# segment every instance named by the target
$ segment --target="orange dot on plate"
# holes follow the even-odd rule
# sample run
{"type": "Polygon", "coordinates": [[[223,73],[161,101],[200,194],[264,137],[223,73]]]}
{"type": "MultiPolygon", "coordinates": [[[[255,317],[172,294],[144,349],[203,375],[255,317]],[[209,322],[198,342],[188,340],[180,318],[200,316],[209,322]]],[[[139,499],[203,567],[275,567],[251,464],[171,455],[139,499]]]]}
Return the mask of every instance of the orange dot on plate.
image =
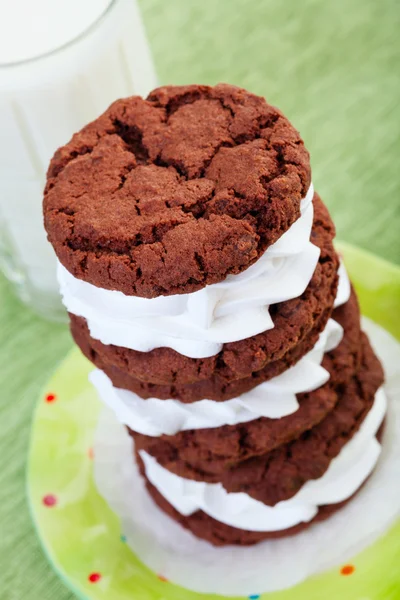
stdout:
{"type": "Polygon", "coordinates": [[[94,458],[94,452],[92,447],[90,447],[87,452],[89,458],[92,459],[94,458]]]}
{"type": "Polygon", "coordinates": [[[96,583],[101,579],[101,575],[102,574],[94,572],[96,573],[91,573],[88,577],[89,582],[92,583],[96,583]]]}
{"type": "Polygon", "coordinates": [[[342,567],[340,571],[341,574],[346,576],[350,575],[354,573],[355,569],[354,565],[348,564],[342,567]]]}
{"type": "Polygon", "coordinates": [[[159,575],[157,576],[160,581],[164,582],[168,582],[168,579],[162,575],[159,575]]]}
{"type": "Polygon", "coordinates": [[[51,393],[50,393],[45,396],[45,398],[46,402],[51,403],[55,401],[57,397],[56,396],[55,394],[51,393]]]}

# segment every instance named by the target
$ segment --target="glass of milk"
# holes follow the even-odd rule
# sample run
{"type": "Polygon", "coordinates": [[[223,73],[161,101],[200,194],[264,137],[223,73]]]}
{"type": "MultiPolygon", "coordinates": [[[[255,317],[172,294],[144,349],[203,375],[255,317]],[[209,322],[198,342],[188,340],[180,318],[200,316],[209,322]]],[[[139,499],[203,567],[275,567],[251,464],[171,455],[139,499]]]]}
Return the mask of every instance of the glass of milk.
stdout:
{"type": "Polygon", "coordinates": [[[59,299],[55,270],[55,256],[44,231],[41,207],[46,170],[54,151],[69,140],[74,132],[99,115],[117,98],[136,94],[145,95],[158,84],[136,0],[0,0],[0,269],[14,285],[19,297],[37,311],[50,318],[59,318],[63,313],[59,299]]]}

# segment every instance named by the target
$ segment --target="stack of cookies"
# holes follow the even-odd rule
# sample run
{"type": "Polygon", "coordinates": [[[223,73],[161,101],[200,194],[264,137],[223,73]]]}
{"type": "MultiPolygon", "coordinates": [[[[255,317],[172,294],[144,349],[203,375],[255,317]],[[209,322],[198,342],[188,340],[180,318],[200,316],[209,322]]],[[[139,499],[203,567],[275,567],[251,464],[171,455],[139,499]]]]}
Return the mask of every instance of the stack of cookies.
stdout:
{"type": "Polygon", "coordinates": [[[146,99],[133,97],[115,102],[103,115],[76,134],[68,144],[57,151],[49,167],[44,203],[45,227],[59,260],[59,279],[75,342],[98,369],[90,376],[101,397],[132,435],[132,460],[136,460],[151,496],[161,509],[199,537],[217,545],[233,544],[248,545],[267,538],[292,534],[331,514],[358,491],[374,469],[380,452],[379,438],[386,410],[382,368],[360,326],[359,306],[345,271],[333,247],[334,226],[324,204],[312,186],[309,156],[299,135],[282,113],[259,97],[230,85],[159,88],[146,99]]]}

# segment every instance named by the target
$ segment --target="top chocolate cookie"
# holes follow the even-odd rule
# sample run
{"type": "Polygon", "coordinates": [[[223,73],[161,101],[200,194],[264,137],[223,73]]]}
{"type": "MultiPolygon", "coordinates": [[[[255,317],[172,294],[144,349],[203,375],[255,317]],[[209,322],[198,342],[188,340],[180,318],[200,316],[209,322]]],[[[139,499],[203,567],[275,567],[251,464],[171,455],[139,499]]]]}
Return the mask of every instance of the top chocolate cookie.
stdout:
{"type": "Polygon", "coordinates": [[[152,92],[146,100],[136,97],[118,100],[104,114],[75,134],[70,142],[55,153],[49,167],[44,202],[45,227],[59,259],[72,274],[97,286],[147,298],[192,292],[246,269],[300,217],[300,203],[311,183],[309,156],[298,133],[278,109],[271,106],[263,99],[234,86],[221,84],[214,87],[203,86],[163,87],[152,92]]]}

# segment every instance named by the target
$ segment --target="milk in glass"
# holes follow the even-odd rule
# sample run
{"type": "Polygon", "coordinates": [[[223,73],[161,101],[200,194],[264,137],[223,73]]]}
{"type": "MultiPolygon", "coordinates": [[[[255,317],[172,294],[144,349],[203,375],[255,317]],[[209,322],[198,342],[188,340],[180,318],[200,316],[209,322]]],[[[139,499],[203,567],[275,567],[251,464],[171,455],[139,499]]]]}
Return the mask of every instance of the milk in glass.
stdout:
{"type": "Polygon", "coordinates": [[[136,0],[0,0],[0,268],[13,283],[20,297],[41,313],[52,318],[61,315],[55,271],[55,257],[44,230],[41,208],[46,169],[55,150],[69,140],[74,132],[103,112],[115,99],[134,94],[146,95],[157,83],[149,49],[136,0]]]}

